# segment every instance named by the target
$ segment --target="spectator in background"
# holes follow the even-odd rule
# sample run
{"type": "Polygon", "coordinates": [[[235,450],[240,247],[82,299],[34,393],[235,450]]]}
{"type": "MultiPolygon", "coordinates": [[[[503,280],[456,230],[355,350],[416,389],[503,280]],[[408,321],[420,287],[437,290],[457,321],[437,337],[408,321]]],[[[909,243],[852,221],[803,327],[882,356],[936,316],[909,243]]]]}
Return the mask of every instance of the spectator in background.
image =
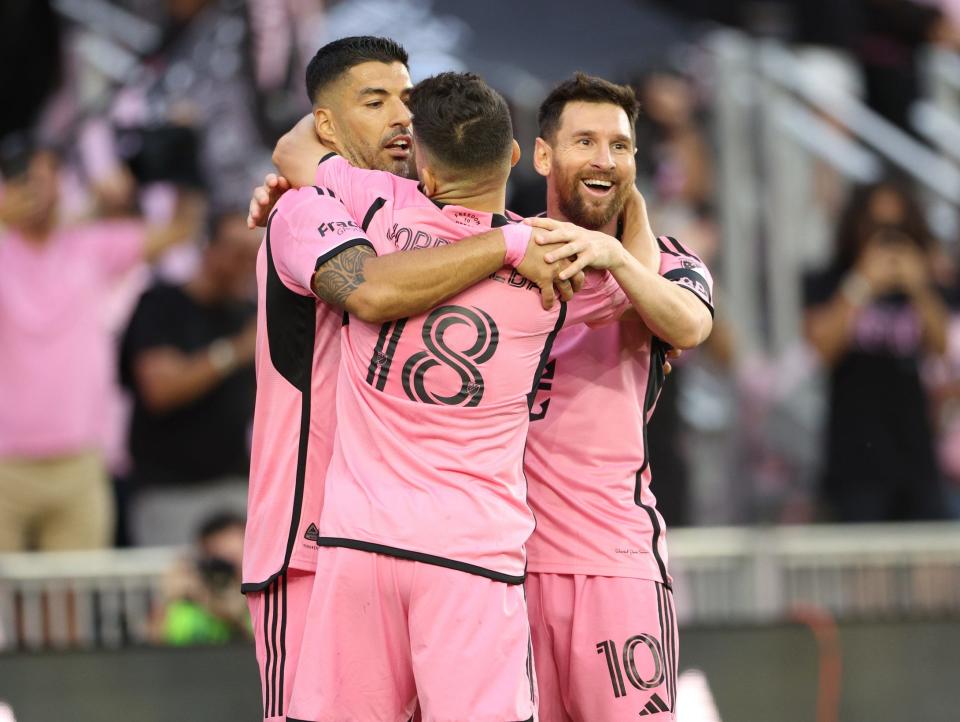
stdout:
{"type": "Polygon", "coordinates": [[[157,642],[171,645],[218,644],[238,639],[248,639],[251,634],[248,611],[245,599],[240,591],[240,571],[244,533],[244,518],[228,512],[220,512],[206,519],[196,532],[195,547],[191,556],[181,560],[167,576],[164,588],[165,603],[160,616],[155,623],[154,637],[157,642]]]}
{"type": "Polygon", "coordinates": [[[693,85],[686,77],[674,72],[660,70],[649,74],[639,83],[638,92],[642,102],[643,113],[638,124],[638,135],[646,141],[639,145],[643,153],[639,160],[652,183],[659,213],[665,213],[674,206],[686,216],[707,212],[712,202],[713,187],[712,152],[697,119],[697,100],[693,85]]]}
{"type": "Polygon", "coordinates": [[[826,501],[840,521],[881,521],[944,518],[945,506],[934,453],[934,438],[927,401],[918,370],[924,356],[945,351],[947,308],[933,282],[930,261],[934,243],[916,199],[902,186],[889,180],[854,190],[839,224],[833,262],[826,270],[807,279],[805,329],[809,341],[829,370],[827,445],[823,490],[826,501]]]}
{"type": "Polygon", "coordinates": [[[215,509],[226,508],[241,512],[245,509],[249,461],[248,433],[253,411],[254,390],[255,306],[253,299],[259,232],[248,230],[239,212],[217,215],[210,226],[209,242],[196,275],[182,287],[158,282],[141,297],[121,344],[121,379],[133,394],[134,406],[129,439],[135,489],[130,512],[130,532],[134,542],[140,545],[187,544],[194,528],[215,509]]]}
{"type": "Polygon", "coordinates": [[[0,551],[97,548],[109,545],[113,532],[113,501],[102,453],[105,435],[103,405],[110,381],[111,338],[104,319],[104,298],[115,282],[144,259],[153,259],[174,242],[189,237],[197,203],[192,197],[182,196],[172,222],[161,227],[148,226],[138,217],[67,226],[58,224],[59,159],[51,150],[35,150],[23,139],[6,138],[3,147],[3,175],[6,181],[0,201],[0,378],[0,551]]]}

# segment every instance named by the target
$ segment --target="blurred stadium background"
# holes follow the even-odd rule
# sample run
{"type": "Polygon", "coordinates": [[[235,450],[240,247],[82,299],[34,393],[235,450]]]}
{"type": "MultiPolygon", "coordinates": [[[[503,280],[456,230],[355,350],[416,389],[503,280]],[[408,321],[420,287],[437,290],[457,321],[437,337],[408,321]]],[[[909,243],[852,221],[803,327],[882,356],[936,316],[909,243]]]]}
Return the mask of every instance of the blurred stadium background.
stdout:
{"type": "MultiPolygon", "coordinates": [[[[638,173],[656,232],[676,236],[702,254],[717,278],[718,318],[711,341],[678,361],[651,426],[653,485],[666,520],[681,629],[680,666],[693,691],[708,689],[725,722],[956,721],[960,636],[960,18],[958,0],[492,0],[450,3],[423,0],[6,0],[0,3],[0,149],[11,174],[24,136],[59,152],[60,222],[69,226],[122,215],[157,225],[174,217],[174,187],[202,188],[211,214],[239,213],[267,169],[274,140],[308,110],[301,71],[319,45],[346,34],[389,34],[407,47],[414,81],[447,68],[476,70],[510,99],[520,144],[530,157],[537,106],[552,85],[579,70],[636,86],[644,107],[638,130],[638,173]],[[901,230],[913,204],[920,209],[927,280],[948,312],[940,344],[906,343],[890,317],[844,356],[826,353],[814,327],[833,295],[859,292],[831,278],[840,247],[864,247],[860,235],[901,230]],[[859,434],[890,453],[889,473],[850,511],[848,477],[857,473],[859,434]]],[[[256,666],[245,632],[226,536],[219,549],[183,530],[175,537],[150,537],[136,504],[149,486],[177,489],[177,479],[145,480],[132,461],[130,428],[130,383],[117,380],[95,409],[116,494],[117,529],[111,549],[0,552],[0,720],[256,720],[259,695],[256,666]]],[[[202,269],[207,228],[196,222],[182,245],[118,278],[101,313],[118,351],[138,298],[157,279],[181,283],[202,269]]],[[[510,208],[526,215],[542,211],[543,185],[524,159],[511,178],[510,208]]],[[[222,515],[210,534],[229,534],[236,495],[228,485],[210,484],[211,510],[222,515]]],[[[0,368],[13,329],[0,318],[0,368]]]]}

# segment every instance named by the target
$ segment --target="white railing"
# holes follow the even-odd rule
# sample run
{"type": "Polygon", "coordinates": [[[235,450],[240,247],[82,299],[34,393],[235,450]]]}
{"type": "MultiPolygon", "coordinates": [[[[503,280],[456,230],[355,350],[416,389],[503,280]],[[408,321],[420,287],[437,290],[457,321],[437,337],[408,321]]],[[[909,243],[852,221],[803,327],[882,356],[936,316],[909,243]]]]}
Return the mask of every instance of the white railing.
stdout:
{"type": "Polygon", "coordinates": [[[141,549],[40,553],[0,554],[0,648],[18,648],[35,649],[77,646],[86,647],[116,647],[148,639],[150,621],[160,601],[160,588],[164,575],[172,566],[180,550],[176,548],[141,549]]]}
{"type": "Polygon", "coordinates": [[[810,607],[823,610],[841,619],[960,615],[960,523],[932,523],[928,524],[791,526],[764,528],[709,528],[676,530],[670,533],[670,559],[680,619],[689,623],[755,622],[790,619],[797,611],[810,607]]]}
{"type": "MultiPolygon", "coordinates": [[[[679,616],[683,624],[755,623],[790,619],[797,611],[814,607],[841,619],[960,616],[960,523],[750,528],[729,527],[678,529],[669,531],[670,568],[674,579],[679,616]]],[[[0,555],[0,637],[6,640],[0,648],[112,647],[147,641],[150,620],[160,602],[160,582],[181,551],[167,548],[92,552],[0,555]]]]}

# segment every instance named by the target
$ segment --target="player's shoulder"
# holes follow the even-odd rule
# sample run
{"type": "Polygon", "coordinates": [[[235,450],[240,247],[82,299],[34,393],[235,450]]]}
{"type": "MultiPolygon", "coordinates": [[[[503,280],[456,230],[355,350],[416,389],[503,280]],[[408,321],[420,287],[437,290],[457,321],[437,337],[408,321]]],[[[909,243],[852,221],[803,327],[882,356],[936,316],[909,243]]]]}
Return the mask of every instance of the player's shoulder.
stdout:
{"type": "Polygon", "coordinates": [[[327,177],[346,177],[368,191],[394,193],[400,184],[407,181],[386,171],[373,169],[362,168],[354,166],[341,156],[331,152],[319,161],[317,177],[318,181],[328,174],[322,171],[331,171],[335,172],[327,177]]]}
{"type": "Polygon", "coordinates": [[[274,214],[286,218],[288,221],[294,213],[305,205],[316,202],[319,199],[327,196],[326,191],[317,186],[306,186],[289,190],[282,195],[274,207],[274,214]]]}
{"type": "Polygon", "coordinates": [[[681,244],[676,238],[669,236],[658,236],[657,241],[661,255],[687,258],[701,265],[705,265],[701,258],[687,247],[681,244]]]}

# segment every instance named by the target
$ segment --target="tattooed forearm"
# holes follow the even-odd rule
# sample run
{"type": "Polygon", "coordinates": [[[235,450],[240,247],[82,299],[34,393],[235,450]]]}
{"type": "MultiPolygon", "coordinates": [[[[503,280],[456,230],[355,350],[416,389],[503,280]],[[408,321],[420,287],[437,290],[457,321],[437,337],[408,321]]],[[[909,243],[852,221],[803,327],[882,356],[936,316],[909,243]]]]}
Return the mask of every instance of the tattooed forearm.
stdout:
{"type": "Polygon", "coordinates": [[[350,294],[360,286],[365,280],[363,271],[366,260],[370,257],[377,255],[371,247],[364,245],[355,245],[343,251],[322,265],[315,273],[312,278],[312,290],[321,300],[342,308],[350,294]]]}

